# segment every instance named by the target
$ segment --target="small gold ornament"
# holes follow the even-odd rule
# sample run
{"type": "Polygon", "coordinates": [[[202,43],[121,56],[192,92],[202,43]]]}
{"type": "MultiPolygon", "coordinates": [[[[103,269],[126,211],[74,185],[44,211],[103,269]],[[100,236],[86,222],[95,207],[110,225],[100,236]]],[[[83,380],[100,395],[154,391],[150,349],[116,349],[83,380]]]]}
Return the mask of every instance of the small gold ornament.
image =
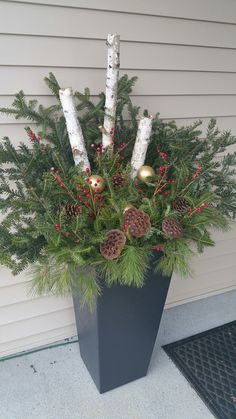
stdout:
{"type": "Polygon", "coordinates": [[[123,213],[124,213],[131,208],[135,208],[134,207],[131,203],[127,203],[125,207],[124,208],[123,213]]]}
{"type": "Polygon", "coordinates": [[[101,176],[97,175],[92,175],[89,177],[89,181],[88,181],[91,188],[94,192],[102,192],[104,190],[105,186],[105,181],[101,176]]]}
{"type": "Polygon", "coordinates": [[[155,176],[155,172],[153,168],[149,166],[143,165],[145,166],[141,166],[138,171],[137,174],[138,179],[144,182],[150,177],[151,177],[155,176]]]}

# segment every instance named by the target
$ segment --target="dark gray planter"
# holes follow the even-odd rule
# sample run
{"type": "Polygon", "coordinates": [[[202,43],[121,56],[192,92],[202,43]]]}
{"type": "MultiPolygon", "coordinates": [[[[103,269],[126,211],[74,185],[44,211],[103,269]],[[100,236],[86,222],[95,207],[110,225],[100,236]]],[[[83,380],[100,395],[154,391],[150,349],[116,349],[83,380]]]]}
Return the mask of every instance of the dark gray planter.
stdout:
{"type": "Polygon", "coordinates": [[[146,375],[154,346],[170,282],[170,277],[164,277],[153,270],[153,259],[152,257],[145,286],[139,288],[116,285],[110,288],[103,286],[102,296],[97,299],[93,312],[85,306],[81,306],[78,295],[73,296],[79,340],[80,352],[83,360],[100,393],[105,392],[146,375]]]}

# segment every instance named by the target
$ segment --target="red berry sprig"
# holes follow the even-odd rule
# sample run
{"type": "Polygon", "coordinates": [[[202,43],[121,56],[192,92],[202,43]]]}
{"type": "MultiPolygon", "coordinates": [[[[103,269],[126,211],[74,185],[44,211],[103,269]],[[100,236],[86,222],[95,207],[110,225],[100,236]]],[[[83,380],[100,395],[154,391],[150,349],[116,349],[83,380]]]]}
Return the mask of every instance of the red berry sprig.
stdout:
{"type": "MultiPolygon", "coordinates": [[[[169,194],[169,192],[165,190],[164,192],[163,190],[172,183],[176,182],[175,181],[174,179],[167,180],[168,172],[170,165],[168,164],[165,165],[161,165],[159,168],[159,170],[160,174],[157,175],[159,178],[157,182],[156,183],[156,188],[153,195],[154,196],[158,194],[162,194],[167,197],[169,194]]],[[[164,153],[165,157],[166,159],[166,153],[164,153]]]]}
{"type": "MultiPolygon", "coordinates": [[[[96,215],[99,209],[104,207],[104,194],[100,192],[100,188],[96,188],[95,190],[92,189],[90,185],[92,184],[91,180],[89,179],[90,175],[90,169],[86,170],[86,177],[85,181],[87,182],[87,185],[83,185],[82,183],[78,183],[77,186],[78,193],[77,198],[82,204],[89,208],[91,215],[91,210],[96,215]]],[[[98,178],[97,183],[101,182],[98,178]]]]}
{"type": "Polygon", "coordinates": [[[194,180],[196,180],[200,175],[202,170],[202,166],[203,165],[199,164],[198,163],[197,168],[192,178],[194,180]]]}
{"type": "Polygon", "coordinates": [[[202,203],[200,207],[192,207],[188,209],[189,214],[192,215],[194,215],[192,214],[196,212],[200,214],[201,214],[204,207],[208,207],[210,205],[206,203],[202,203]]]}
{"type": "Polygon", "coordinates": [[[152,250],[160,251],[164,251],[165,247],[162,245],[155,245],[157,246],[152,246],[152,250]]]}
{"type": "Polygon", "coordinates": [[[59,175],[59,171],[57,169],[57,172],[53,166],[51,169],[51,170],[54,180],[56,180],[60,187],[63,188],[65,187],[65,185],[63,181],[59,175]]]}
{"type": "Polygon", "coordinates": [[[116,156],[127,147],[127,143],[126,142],[122,142],[120,146],[117,148],[115,153],[113,154],[116,156]]]}
{"type": "Polygon", "coordinates": [[[61,227],[60,224],[54,224],[54,228],[56,232],[57,232],[66,238],[68,238],[70,235],[71,234],[62,230],[61,231],[61,227]]]}
{"type": "Polygon", "coordinates": [[[39,133],[37,136],[30,128],[25,128],[26,131],[28,135],[31,142],[35,142],[39,143],[41,140],[39,133]]]}

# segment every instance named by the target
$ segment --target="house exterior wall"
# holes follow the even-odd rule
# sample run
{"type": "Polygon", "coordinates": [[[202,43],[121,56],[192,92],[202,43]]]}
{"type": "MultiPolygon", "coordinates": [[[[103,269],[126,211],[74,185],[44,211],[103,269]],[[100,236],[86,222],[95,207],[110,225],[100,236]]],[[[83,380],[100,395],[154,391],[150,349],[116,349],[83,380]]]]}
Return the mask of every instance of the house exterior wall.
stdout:
{"type": "MultiPolygon", "coordinates": [[[[139,79],[133,93],[133,101],[152,113],[159,111],[163,119],[176,119],[178,124],[189,124],[202,117],[204,130],[210,116],[217,116],[220,129],[230,128],[236,135],[236,4],[234,0],[228,0],[226,4],[220,0],[158,0],[137,1],[85,0],[0,1],[1,30],[0,39],[0,106],[6,106],[12,103],[14,93],[22,88],[27,96],[39,98],[42,103],[48,104],[52,100],[42,78],[52,70],[62,86],[71,86],[79,91],[88,85],[94,97],[104,88],[105,80],[106,52],[105,39],[108,32],[119,32],[121,36],[121,74],[137,75],[139,79]]],[[[15,278],[6,269],[0,268],[0,357],[72,336],[76,334],[71,298],[57,298],[50,296],[39,298],[30,294],[30,277],[26,272],[15,278]]],[[[234,227],[228,234],[216,234],[217,245],[193,261],[195,277],[186,281],[174,276],[166,307],[236,288],[236,228],[234,227]]],[[[24,121],[17,121],[3,114],[0,118],[0,137],[7,135],[16,143],[25,139],[24,121]]]]}

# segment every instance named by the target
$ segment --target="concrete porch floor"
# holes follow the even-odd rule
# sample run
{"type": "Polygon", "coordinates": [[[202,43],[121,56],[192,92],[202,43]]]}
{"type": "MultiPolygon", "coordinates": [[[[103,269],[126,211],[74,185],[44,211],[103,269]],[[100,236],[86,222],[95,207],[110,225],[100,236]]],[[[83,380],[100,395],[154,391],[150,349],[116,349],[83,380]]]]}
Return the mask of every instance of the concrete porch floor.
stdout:
{"type": "Polygon", "coordinates": [[[165,311],[162,320],[157,342],[154,350],[148,375],[146,377],[102,395],[99,394],[79,356],[79,350],[77,342],[40,351],[0,362],[0,419],[210,419],[214,417],[183,376],[160,347],[163,345],[234,320],[236,316],[236,290],[179,306],[165,311]]]}

